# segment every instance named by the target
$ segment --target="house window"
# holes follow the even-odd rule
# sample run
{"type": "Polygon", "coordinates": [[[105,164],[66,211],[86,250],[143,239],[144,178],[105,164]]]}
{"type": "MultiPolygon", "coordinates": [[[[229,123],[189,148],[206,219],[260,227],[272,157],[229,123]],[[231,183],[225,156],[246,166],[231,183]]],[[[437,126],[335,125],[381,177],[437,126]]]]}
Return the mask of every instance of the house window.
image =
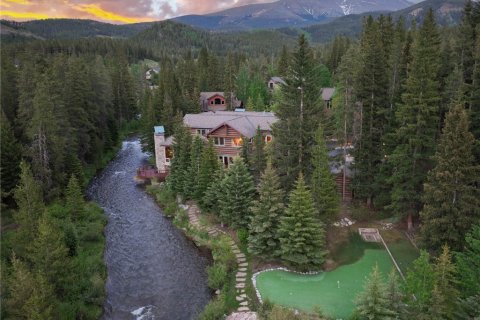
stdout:
{"type": "Polygon", "coordinates": [[[326,107],[327,109],[331,109],[332,105],[332,101],[331,100],[327,100],[326,103],[326,107]]]}
{"type": "Polygon", "coordinates": [[[215,98],[215,100],[214,100],[216,105],[222,104],[221,103],[221,99],[219,98],[215,98]]]}
{"type": "Polygon", "coordinates": [[[274,86],[273,82],[270,82],[269,85],[270,85],[270,89],[273,89],[274,87],[274,86]]]}
{"type": "Polygon", "coordinates": [[[223,137],[214,137],[214,145],[219,146],[224,146],[225,144],[225,138],[223,137]]]}
{"type": "Polygon", "coordinates": [[[172,160],[173,155],[173,151],[170,147],[166,147],[165,150],[166,163],[170,163],[171,158],[172,160]]]}
{"type": "Polygon", "coordinates": [[[265,138],[265,143],[268,143],[272,141],[272,136],[270,135],[266,135],[265,138]]]}
{"type": "Polygon", "coordinates": [[[222,164],[226,167],[227,167],[231,164],[233,163],[233,157],[229,156],[221,155],[223,156],[219,156],[219,159],[222,164]]]}
{"type": "Polygon", "coordinates": [[[236,138],[234,138],[232,139],[233,143],[233,145],[238,147],[242,145],[243,143],[243,139],[240,137],[236,138]]]}
{"type": "Polygon", "coordinates": [[[211,102],[212,106],[214,103],[213,99],[211,102]]]}
{"type": "Polygon", "coordinates": [[[207,130],[205,129],[197,129],[196,132],[197,130],[197,134],[205,136],[203,135],[205,135],[207,130]]]}
{"type": "Polygon", "coordinates": [[[221,103],[222,105],[225,104],[225,101],[222,100],[221,103]]]}

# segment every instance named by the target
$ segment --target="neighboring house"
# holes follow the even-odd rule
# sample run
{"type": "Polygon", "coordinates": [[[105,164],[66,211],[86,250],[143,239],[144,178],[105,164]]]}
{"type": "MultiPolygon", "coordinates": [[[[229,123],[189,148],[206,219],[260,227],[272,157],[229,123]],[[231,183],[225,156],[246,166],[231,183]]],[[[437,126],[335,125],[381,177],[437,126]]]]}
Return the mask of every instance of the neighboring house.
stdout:
{"type": "Polygon", "coordinates": [[[322,88],[321,91],[322,99],[324,102],[324,108],[327,109],[331,109],[332,107],[332,99],[335,92],[335,88],[322,88]]]}
{"type": "Polygon", "coordinates": [[[152,80],[152,79],[154,76],[154,74],[159,74],[160,70],[160,67],[155,67],[147,70],[145,74],[145,79],[148,80],[152,80]]]}
{"type": "Polygon", "coordinates": [[[272,90],[276,89],[282,85],[286,85],[286,82],[280,77],[278,77],[274,76],[276,77],[271,77],[269,81],[268,82],[268,87],[271,91],[272,90]]]}
{"type": "MultiPolygon", "coordinates": [[[[242,146],[245,141],[250,142],[257,132],[257,128],[260,128],[266,142],[272,142],[271,125],[278,120],[274,114],[269,112],[221,111],[217,112],[207,112],[196,114],[186,114],[183,120],[184,124],[190,128],[192,134],[196,134],[212,140],[220,161],[227,167],[232,163],[234,157],[240,155],[242,150],[242,146]]],[[[157,170],[168,170],[170,164],[170,160],[173,155],[171,149],[173,141],[171,137],[165,138],[163,127],[155,127],[155,150],[157,170]]]]}
{"type": "MultiPolygon", "coordinates": [[[[206,112],[209,111],[224,111],[228,109],[228,102],[224,92],[200,92],[200,102],[202,111],[206,112]]],[[[235,97],[233,93],[231,94],[233,105],[233,109],[239,108],[243,108],[243,103],[235,97]]]]}

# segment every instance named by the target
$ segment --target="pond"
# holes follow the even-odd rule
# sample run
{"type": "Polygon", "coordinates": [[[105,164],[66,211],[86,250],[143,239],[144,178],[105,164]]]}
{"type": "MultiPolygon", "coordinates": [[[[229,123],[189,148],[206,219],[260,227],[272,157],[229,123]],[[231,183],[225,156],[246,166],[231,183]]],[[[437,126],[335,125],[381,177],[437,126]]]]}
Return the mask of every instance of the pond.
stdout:
{"type": "MultiPolygon", "coordinates": [[[[334,254],[335,260],[341,264],[338,268],[328,272],[324,272],[316,275],[305,275],[279,270],[269,271],[258,274],[255,282],[263,300],[267,299],[274,303],[289,307],[306,311],[313,311],[318,308],[327,315],[340,319],[346,319],[351,315],[354,309],[354,301],[357,294],[362,291],[365,281],[376,263],[385,278],[394,266],[388,253],[380,243],[365,243],[357,233],[352,233],[350,241],[334,254]]],[[[399,247],[407,258],[402,260],[404,266],[411,262],[410,258],[414,256],[416,251],[407,240],[398,240],[394,244],[399,247]]]]}

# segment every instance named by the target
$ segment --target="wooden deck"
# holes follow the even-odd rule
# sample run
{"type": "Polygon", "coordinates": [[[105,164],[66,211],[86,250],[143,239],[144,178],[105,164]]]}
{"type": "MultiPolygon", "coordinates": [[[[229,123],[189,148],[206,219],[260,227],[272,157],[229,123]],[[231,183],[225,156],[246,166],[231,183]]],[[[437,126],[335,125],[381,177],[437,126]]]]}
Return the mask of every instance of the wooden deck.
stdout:
{"type": "Polygon", "coordinates": [[[156,169],[156,167],[148,165],[149,166],[143,166],[137,169],[137,172],[135,178],[136,180],[141,182],[145,182],[148,180],[155,179],[160,182],[166,181],[165,180],[169,173],[169,171],[160,171],[156,169]]]}

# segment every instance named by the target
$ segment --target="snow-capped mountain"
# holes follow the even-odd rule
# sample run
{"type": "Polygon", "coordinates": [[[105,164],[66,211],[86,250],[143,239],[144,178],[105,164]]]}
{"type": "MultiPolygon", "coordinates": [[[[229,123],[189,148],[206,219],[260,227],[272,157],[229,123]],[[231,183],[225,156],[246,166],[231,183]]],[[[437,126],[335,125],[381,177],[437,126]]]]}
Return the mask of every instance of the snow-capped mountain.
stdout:
{"type": "Polygon", "coordinates": [[[405,8],[413,4],[406,0],[280,0],[272,3],[256,4],[252,4],[234,8],[202,16],[196,15],[185,16],[173,19],[180,22],[208,29],[240,29],[273,28],[291,26],[303,26],[314,24],[345,15],[376,11],[394,11],[405,8]]]}

